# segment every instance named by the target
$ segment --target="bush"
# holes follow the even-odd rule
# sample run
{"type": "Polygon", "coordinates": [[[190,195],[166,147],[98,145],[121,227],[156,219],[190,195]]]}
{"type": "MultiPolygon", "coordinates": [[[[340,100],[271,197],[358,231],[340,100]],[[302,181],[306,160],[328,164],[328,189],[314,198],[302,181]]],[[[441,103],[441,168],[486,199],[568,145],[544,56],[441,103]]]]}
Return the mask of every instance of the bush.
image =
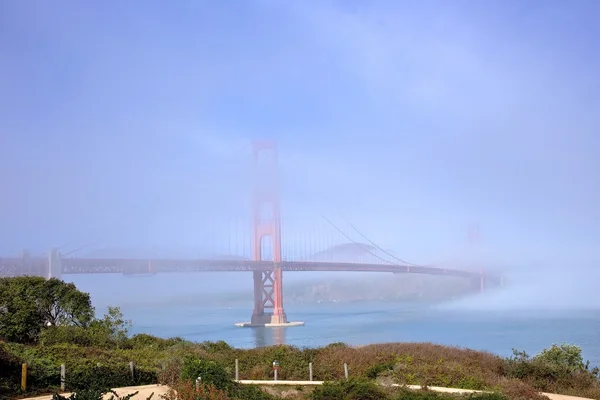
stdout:
{"type": "Polygon", "coordinates": [[[233,350],[233,348],[228,344],[224,341],[220,340],[221,341],[213,342],[207,341],[202,343],[201,345],[207,352],[211,353],[228,352],[233,350]]]}
{"type": "Polygon", "coordinates": [[[118,307],[109,307],[108,313],[101,319],[94,319],[85,327],[79,326],[63,325],[59,325],[43,328],[39,336],[39,342],[45,346],[50,346],[64,344],[83,346],[87,347],[90,346],[104,348],[133,348],[138,341],[150,343],[151,342],[165,344],[164,348],[178,340],[176,339],[166,340],[153,337],[149,335],[137,335],[142,337],[128,339],[127,334],[130,324],[130,322],[123,319],[123,315],[118,307]]]}
{"type": "Polygon", "coordinates": [[[145,334],[137,334],[127,340],[124,345],[125,348],[136,349],[147,349],[164,350],[170,347],[180,344],[187,343],[184,339],[178,337],[166,339],[159,338],[151,335],[145,334]]]}
{"type": "Polygon", "coordinates": [[[55,326],[42,330],[40,337],[40,343],[45,346],[51,346],[61,344],[70,344],[84,346],[99,345],[99,343],[94,343],[93,337],[89,329],[84,328],[77,326],[55,326]]]}
{"type": "Polygon", "coordinates": [[[316,388],[312,393],[312,400],[383,400],[387,399],[386,393],[372,381],[362,380],[357,379],[346,382],[338,383],[326,383],[323,385],[316,388]]]}
{"type": "Polygon", "coordinates": [[[366,369],[365,374],[366,377],[371,379],[375,379],[381,374],[384,372],[392,372],[394,368],[395,364],[395,362],[388,362],[386,363],[376,364],[366,369]]]}
{"type": "Polygon", "coordinates": [[[273,397],[265,393],[256,386],[244,385],[232,383],[227,390],[223,389],[219,389],[212,384],[201,384],[197,390],[195,384],[191,381],[187,380],[177,382],[172,385],[172,389],[164,396],[165,400],[274,400],[273,397]]]}
{"type": "Polygon", "coordinates": [[[506,373],[507,377],[518,379],[528,383],[536,389],[541,391],[556,392],[567,394],[597,396],[600,392],[600,382],[598,378],[598,368],[589,370],[589,363],[584,363],[581,353],[581,349],[577,346],[563,344],[561,345],[554,345],[533,357],[529,356],[526,352],[513,349],[513,355],[507,359],[506,373]]]}
{"type": "Polygon", "coordinates": [[[194,382],[199,377],[201,378],[201,382],[206,385],[214,385],[218,390],[223,390],[231,387],[232,382],[228,374],[225,369],[214,361],[196,358],[196,357],[189,356],[184,359],[181,375],[181,380],[194,382]]]}
{"type": "MultiPolygon", "coordinates": [[[[394,394],[390,399],[397,400],[453,400],[457,398],[449,394],[444,394],[436,392],[425,390],[417,390],[402,389],[394,394]]],[[[468,400],[471,400],[470,396],[468,400]]]]}
{"type": "Polygon", "coordinates": [[[246,385],[237,383],[233,383],[228,392],[232,399],[247,400],[273,400],[274,397],[262,391],[259,387],[252,385],[246,385]]]}
{"type": "Polygon", "coordinates": [[[0,341],[0,371],[3,371],[0,375],[0,398],[4,398],[4,395],[18,390],[20,383],[21,367],[22,363],[20,359],[13,355],[9,350],[7,345],[0,341]]]}
{"type": "MultiPolygon", "coordinates": [[[[523,352],[517,352],[507,359],[487,353],[425,343],[396,343],[372,345],[356,348],[340,344],[310,349],[301,349],[291,346],[275,346],[251,349],[234,349],[223,341],[195,344],[179,339],[164,339],[142,334],[108,346],[81,346],[70,344],[40,345],[34,346],[0,342],[0,398],[20,393],[21,362],[29,363],[28,392],[39,392],[57,388],[60,383],[60,364],[65,363],[67,370],[67,385],[68,389],[92,387],[101,388],[157,383],[172,385],[183,378],[193,384],[197,377],[201,376],[203,383],[225,392],[228,398],[270,398],[267,394],[246,385],[237,385],[232,381],[235,359],[239,359],[240,379],[273,379],[272,361],[277,360],[280,364],[279,379],[284,380],[308,380],[308,363],[313,362],[314,380],[344,381],[343,363],[348,363],[350,376],[354,378],[386,379],[390,382],[431,386],[442,386],[484,390],[499,390],[511,399],[538,399],[536,392],[543,391],[600,399],[600,384],[596,371],[587,367],[580,358],[581,353],[569,347],[557,346],[532,357],[523,352]],[[135,378],[130,377],[129,361],[135,361],[135,378]]],[[[330,390],[330,396],[352,396],[354,392],[346,393],[346,386],[326,386],[317,391],[316,396],[330,390]]],[[[67,332],[77,332],[68,327],[67,332]]]]}
{"type": "MultiPolygon", "coordinates": [[[[76,393],[71,394],[68,398],[59,394],[54,394],[52,400],[103,400],[106,394],[110,393],[111,395],[110,400],[129,400],[134,397],[139,393],[138,391],[121,397],[115,392],[111,390],[110,391],[90,390],[81,390],[76,393]]],[[[146,400],[151,400],[154,394],[153,392],[146,400]]]]}
{"type": "Polygon", "coordinates": [[[195,384],[190,381],[180,381],[172,386],[170,390],[163,397],[164,400],[233,400],[228,395],[226,391],[217,389],[212,385],[201,385],[197,391],[195,385],[195,384]]]}
{"type": "MultiPolygon", "coordinates": [[[[509,398],[502,394],[498,393],[475,393],[463,395],[436,392],[427,390],[411,390],[403,388],[391,395],[389,399],[396,400],[455,400],[459,399],[466,400],[509,400],[509,398]]],[[[514,398],[510,397],[511,400],[521,400],[514,398]]]]}
{"type": "Polygon", "coordinates": [[[144,368],[135,368],[133,378],[128,364],[91,365],[88,363],[75,366],[67,371],[66,385],[69,390],[83,390],[81,389],[108,390],[117,387],[121,387],[152,384],[157,383],[157,371],[144,368]]]}
{"type": "Polygon", "coordinates": [[[553,344],[551,348],[545,349],[539,354],[534,357],[533,361],[549,365],[566,370],[570,373],[586,370],[588,364],[584,363],[581,348],[574,345],[565,344],[558,345],[553,344]]]}

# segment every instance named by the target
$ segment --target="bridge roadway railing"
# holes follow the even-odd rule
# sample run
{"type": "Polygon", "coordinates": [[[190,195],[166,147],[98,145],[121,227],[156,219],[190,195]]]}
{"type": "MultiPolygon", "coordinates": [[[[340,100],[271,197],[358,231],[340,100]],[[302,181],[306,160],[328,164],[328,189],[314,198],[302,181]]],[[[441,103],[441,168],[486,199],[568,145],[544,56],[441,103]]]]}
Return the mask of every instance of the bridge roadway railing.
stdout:
{"type": "Polygon", "coordinates": [[[377,264],[366,264],[342,262],[322,262],[286,261],[276,264],[269,261],[231,260],[160,259],[156,260],[124,259],[62,259],[62,274],[95,273],[123,273],[128,274],[190,272],[209,272],[230,271],[234,272],[253,271],[268,271],[279,266],[284,271],[339,271],[403,273],[413,273],[470,277],[480,276],[480,272],[465,271],[432,267],[377,264]]]}
{"type": "Polygon", "coordinates": [[[37,257],[20,257],[18,258],[0,258],[0,277],[6,277],[23,275],[46,276],[48,269],[48,259],[37,257]]]}

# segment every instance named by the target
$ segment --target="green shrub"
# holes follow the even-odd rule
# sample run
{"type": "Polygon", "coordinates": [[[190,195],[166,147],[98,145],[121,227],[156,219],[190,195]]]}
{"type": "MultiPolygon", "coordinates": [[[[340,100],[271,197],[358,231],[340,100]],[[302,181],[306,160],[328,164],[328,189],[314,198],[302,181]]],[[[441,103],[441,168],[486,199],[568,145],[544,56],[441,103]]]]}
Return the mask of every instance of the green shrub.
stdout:
{"type": "Polygon", "coordinates": [[[460,396],[460,395],[451,394],[435,392],[427,390],[416,390],[402,389],[396,392],[391,398],[393,400],[454,400],[458,399],[465,400],[510,400],[505,396],[498,393],[474,393],[460,396]]]}
{"type": "Polygon", "coordinates": [[[146,334],[137,334],[132,337],[126,340],[123,346],[124,348],[133,349],[141,349],[164,350],[176,345],[186,343],[184,339],[178,337],[166,339],[161,338],[146,334]]]}
{"type": "Polygon", "coordinates": [[[60,385],[60,364],[56,363],[51,360],[43,358],[38,359],[33,359],[29,362],[28,369],[28,373],[29,377],[28,382],[28,389],[36,391],[51,388],[58,388],[60,385]]]}
{"type": "Polygon", "coordinates": [[[151,384],[157,383],[157,370],[153,370],[144,368],[135,368],[133,378],[128,364],[92,365],[88,364],[76,365],[67,371],[66,385],[69,390],[93,389],[106,391],[112,388],[151,384]]]}
{"type": "Polygon", "coordinates": [[[393,400],[453,400],[456,398],[454,396],[426,390],[417,390],[402,389],[394,394],[391,398],[393,400]]]}
{"type": "Polygon", "coordinates": [[[335,383],[326,383],[323,385],[316,388],[312,394],[312,400],[383,400],[387,399],[387,395],[381,388],[371,381],[359,379],[354,379],[347,382],[335,383]]]}
{"type": "Polygon", "coordinates": [[[311,397],[312,400],[345,400],[346,397],[344,389],[341,385],[337,383],[333,383],[325,382],[323,385],[319,386],[312,392],[311,397]]]}
{"type": "Polygon", "coordinates": [[[234,399],[245,400],[272,400],[275,398],[268,394],[263,391],[258,387],[253,385],[246,385],[237,383],[233,383],[227,391],[230,397],[234,399]]]}
{"type": "Polygon", "coordinates": [[[195,384],[189,381],[179,381],[172,385],[166,394],[160,396],[164,400],[233,400],[226,391],[217,389],[212,385],[201,385],[197,388],[195,384]]]}
{"type": "Polygon", "coordinates": [[[474,393],[476,394],[472,394],[467,397],[468,400],[509,400],[508,397],[502,394],[498,393],[474,393]]]}
{"type": "Polygon", "coordinates": [[[550,392],[560,392],[566,394],[580,394],[585,392],[592,394],[600,392],[600,382],[598,378],[598,368],[589,369],[589,363],[584,363],[580,347],[572,345],[563,344],[553,346],[532,357],[523,351],[513,350],[513,355],[507,359],[506,370],[506,375],[511,378],[515,378],[528,383],[538,390],[550,392]]]}
{"type": "Polygon", "coordinates": [[[71,394],[69,397],[63,396],[59,394],[54,394],[51,400],[103,400],[103,397],[106,392],[98,390],[92,390],[80,390],[76,393],[71,394]]]}
{"type": "Polygon", "coordinates": [[[388,371],[393,371],[395,364],[395,362],[388,362],[386,363],[376,364],[366,369],[365,374],[367,378],[374,379],[378,377],[381,373],[388,371]]]}
{"type": "Polygon", "coordinates": [[[21,367],[22,363],[21,360],[11,353],[7,345],[0,341],[0,371],[3,371],[0,375],[0,398],[2,398],[9,393],[17,391],[20,384],[21,367]]]}
{"type": "Polygon", "coordinates": [[[545,349],[540,353],[533,357],[533,361],[553,366],[567,371],[571,373],[585,370],[588,364],[584,363],[581,347],[564,343],[560,345],[553,344],[550,349],[545,349]]]}
{"type": "Polygon", "coordinates": [[[188,355],[184,360],[181,375],[181,379],[185,381],[194,381],[200,376],[202,384],[210,385],[214,385],[216,389],[221,390],[231,387],[232,382],[226,370],[222,366],[211,360],[202,359],[188,355]]]}
{"type": "Polygon", "coordinates": [[[228,352],[233,350],[233,348],[228,344],[224,341],[220,340],[220,341],[213,342],[207,341],[202,343],[201,345],[204,349],[210,353],[228,352]]]}
{"type": "MultiPolygon", "coordinates": [[[[52,400],[104,400],[104,395],[109,393],[113,395],[111,395],[110,400],[129,400],[134,397],[139,393],[138,391],[121,397],[115,392],[111,390],[109,391],[93,390],[80,390],[76,393],[71,394],[68,398],[59,394],[54,394],[52,400]]],[[[154,394],[153,393],[148,396],[146,400],[151,400],[154,394]]]]}

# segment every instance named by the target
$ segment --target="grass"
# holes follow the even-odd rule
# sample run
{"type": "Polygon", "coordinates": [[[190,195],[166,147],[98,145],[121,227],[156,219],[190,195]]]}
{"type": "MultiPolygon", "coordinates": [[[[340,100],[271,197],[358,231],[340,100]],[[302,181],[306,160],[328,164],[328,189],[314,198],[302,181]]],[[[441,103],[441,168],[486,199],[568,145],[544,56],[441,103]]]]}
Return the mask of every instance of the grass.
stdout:
{"type": "MultiPolygon", "coordinates": [[[[506,397],[480,397],[487,400],[505,399],[541,399],[536,393],[541,390],[558,393],[600,399],[600,384],[596,371],[590,371],[583,367],[576,369],[563,367],[546,359],[525,357],[505,359],[489,353],[426,343],[397,343],[368,345],[356,348],[339,343],[319,348],[301,349],[290,346],[276,346],[252,349],[235,349],[223,342],[209,343],[192,343],[177,339],[166,340],[144,335],[138,335],[115,348],[83,347],[66,344],[35,346],[0,343],[0,361],[9,367],[5,370],[20,373],[20,362],[28,362],[32,369],[30,380],[39,393],[57,387],[61,362],[66,364],[68,381],[70,372],[97,368],[98,363],[108,371],[121,371],[126,381],[129,361],[133,361],[140,373],[137,384],[160,382],[175,385],[180,382],[185,357],[214,361],[233,379],[235,359],[239,359],[240,379],[273,379],[272,362],[277,359],[280,363],[279,380],[309,380],[308,364],[312,361],[314,380],[345,381],[343,363],[348,363],[351,381],[360,380],[362,385],[351,390],[365,390],[366,382],[391,383],[487,390],[503,393],[506,397]]],[[[0,399],[4,395],[19,396],[17,387],[20,377],[13,374],[8,379],[0,378],[0,399]]],[[[288,398],[314,398],[325,390],[321,388],[298,390],[291,387],[286,389],[288,398]]],[[[372,396],[388,399],[413,398],[399,389],[381,389],[372,396]]],[[[338,392],[351,389],[326,387],[327,390],[336,390],[338,398],[351,399],[354,392],[342,394],[338,392]]],[[[235,398],[228,394],[212,390],[213,394],[219,398],[235,398]]],[[[446,399],[429,393],[427,397],[414,397],[414,399],[446,399]]]]}

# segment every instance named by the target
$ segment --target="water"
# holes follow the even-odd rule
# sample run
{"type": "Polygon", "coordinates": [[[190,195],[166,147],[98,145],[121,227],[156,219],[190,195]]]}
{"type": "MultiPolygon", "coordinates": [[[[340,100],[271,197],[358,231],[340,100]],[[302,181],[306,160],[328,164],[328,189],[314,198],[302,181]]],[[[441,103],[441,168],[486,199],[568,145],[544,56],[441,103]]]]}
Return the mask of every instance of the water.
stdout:
{"type": "Polygon", "coordinates": [[[600,318],[597,312],[591,311],[528,311],[510,312],[456,311],[440,310],[435,307],[418,307],[393,303],[374,302],[370,303],[343,304],[337,303],[287,306],[288,319],[305,321],[306,325],[302,327],[278,328],[240,328],[233,326],[234,322],[247,321],[251,311],[249,307],[221,308],[196,306],[160,307],[128,306],[123,309],[129,318],[135,320],[134,329],[135,333],[145,332],[163,337],[179,336],[193,341],[224,340],[233,346],[244,348],[284,343],[300,347],[311,347],[325,345],[334,342],[343,342],[355,345],[375,343],[407,341],[431,342],[488,351],[504,356],[509,356],[514,348],[534,354],[554,343],[568,342],[581,346],[585,357],[594,365],[600,365],[600,318]]]}
{"type": "Polygon", "coordinates": [[[234,322],[249,321],[252,308],[252,296],[248,274],[189,274],[159,275],[148,278],[125,278],[119,275],[77,276],[73,281],[81,289],[90,293],[99,314],[103,313],[108,305],[119,305],[127,318],[133,321],[133,333],[147,333],[162,337],[178,336],[193,341],[212,341],[223,340],[236,347],[245,348],[283,343],[301,347],[323,346],[333,342],[343,342],[354,345],[403,341],[436,343],[489,351],[502,356],[510,356],[513,348],[524,350],[533,355],[555,343],[571,343],[581,347],[585,359],[595,366],[600,366],[600,310],[578,310],[577,305],[557,310],[568,298],[552,303],[552,298],[541,296],[548,291],[530,292],[539,298],[537,304],[546,304],[546,310],[537,310],[517,305],[519,299],[524,304],[529,301],[516,290],[471,298],[469,306],[457,308],[385,302],[295,304],[288,300],[285,305],[288,319],[304,321],[306,325],[302,327],[256,329],[235,327],[234,322]],[[227,291],[223,290],[226,281],[227,291]]]}

